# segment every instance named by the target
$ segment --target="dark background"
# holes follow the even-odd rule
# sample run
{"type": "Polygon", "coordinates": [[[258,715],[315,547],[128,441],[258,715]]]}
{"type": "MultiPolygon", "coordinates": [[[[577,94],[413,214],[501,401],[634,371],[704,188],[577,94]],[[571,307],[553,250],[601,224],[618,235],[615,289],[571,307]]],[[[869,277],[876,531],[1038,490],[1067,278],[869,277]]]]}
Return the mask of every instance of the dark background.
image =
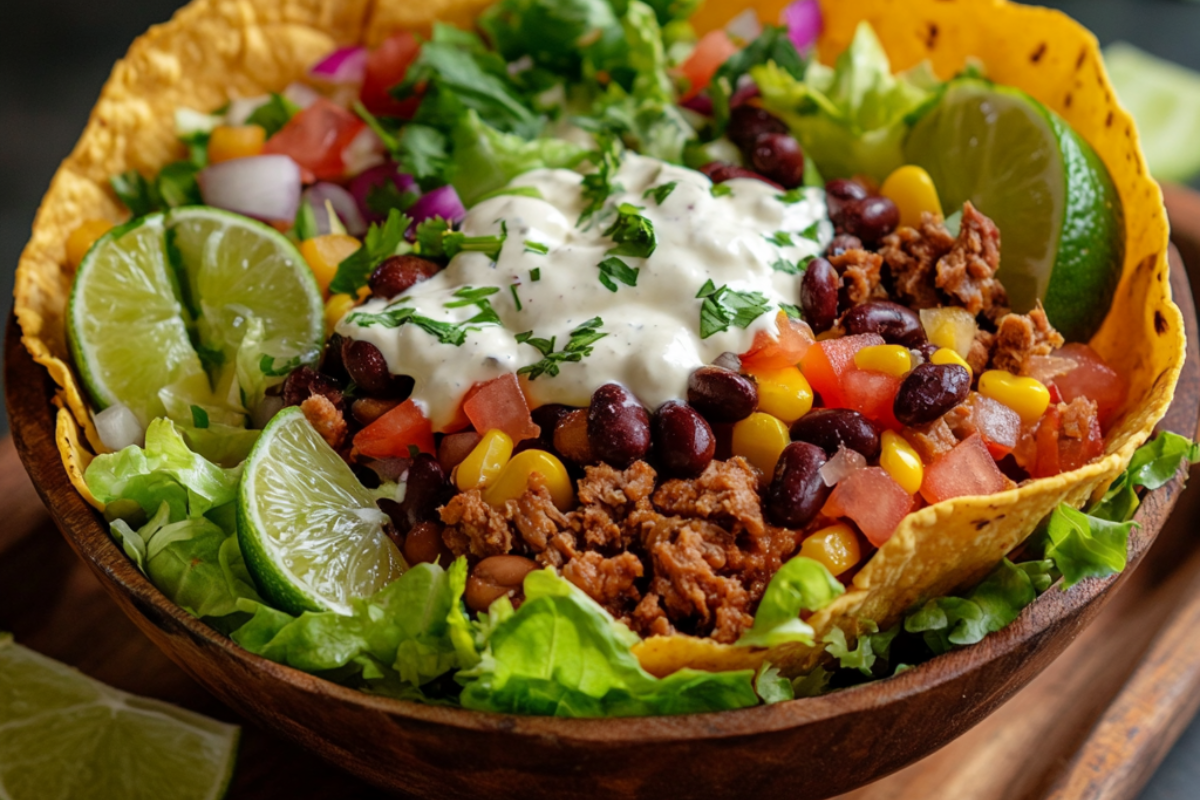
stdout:
{"type": "MultiPolygon", "coordinates": [[[[38,2],[3,0],[0,15],[0,283],[11,288],[19,254],[28,236],[36,208],[59,161],[68,154],[114,61],[122,55],[130,42],[150,25],[167,19],[181,3],[174,0],[45,0],[38,2]]],[[[1092,29],[1103,44],[1120,39],[1200,71],[1200,4],[1169,0],[1060,0],[1043,3],[1066,11],[1092,29]]],[[[1200,722],[1189,728],[1142,795],[1142,800],[1179,800],[1200,796],[1200,722]]],[[[7,418],[0,406],[0,436],[7,432],[7,418]]],[[[3,303],[6,317],[11,305],[11,291],[3,303]]]]}

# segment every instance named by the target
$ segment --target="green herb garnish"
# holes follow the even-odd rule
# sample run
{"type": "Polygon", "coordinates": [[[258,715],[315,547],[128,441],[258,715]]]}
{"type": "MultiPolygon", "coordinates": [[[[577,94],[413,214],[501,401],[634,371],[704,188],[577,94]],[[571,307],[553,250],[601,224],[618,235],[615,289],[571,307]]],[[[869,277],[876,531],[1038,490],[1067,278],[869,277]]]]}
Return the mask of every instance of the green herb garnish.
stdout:
{"type": "Polygon", "coordinates": [[[598,332],[604,321],[599,317],[594,317],[571,331],[569,341],[561,351],[556,350],[556,336],[548,339],[534,337],[532,330],[518,334],[514,337],[519,343],[528,344],[535,347],[544,357],[536,363],[518,369],[518,374],[526,374],[531,381],[544,374],[554,377],[559,374],[559,365],[566,362],[578,362],[592,353],[594,344],[609,334],[598,332]]]}
{"type": "Polygon", "coordinates": [[[616,257],[609,257],[597,265],[600,271],[600,281],[610,292],[616,292],[618,288],[614,280],[632,287],[636,287],[640,268],[632,268],[620,259],[616,257]]]}
{"type": "Polygon", "coordinates": [[[617,245],[607,251],[607,255],[648,258],[656,248],[656,238],[652,222],[638,213],[642,208],[623,202],[617,209],[617,218],[609,228],[602,235],[610,236],[617,245]]]}
{"type": "Polygon", "coordinates": [[[359,288],[366,285],[369,277],[374,269],[385,259],[400,252],[401,248],[407,246],[404,237],[406,231],[411,224],[410,218],[395,209],[391,209],[384,224],[371,224],[363,242],[363,246],[346,257],[339,265],[336,274],[330,284],[330,290],[335,293],[356,294],[359,288]]]}
{"type": "Polygon", "coordinates": [[[648,189],[643,193],[643,199],[653,197],[657,205],[661,205],[674,190],[677,185],[678,181],[673,181],[648,189]]]}
{"type": "Polygon", "coordinates": [[[731,290],[726,285],[717,289],[710,278],[701,288],[695,297],[703,299],[700,315],[700,338],[705,339],[717,333],[727,330],[731,324],[744,329],[759,316],[768,311],[770,305],[762,293],[731,290]]]}

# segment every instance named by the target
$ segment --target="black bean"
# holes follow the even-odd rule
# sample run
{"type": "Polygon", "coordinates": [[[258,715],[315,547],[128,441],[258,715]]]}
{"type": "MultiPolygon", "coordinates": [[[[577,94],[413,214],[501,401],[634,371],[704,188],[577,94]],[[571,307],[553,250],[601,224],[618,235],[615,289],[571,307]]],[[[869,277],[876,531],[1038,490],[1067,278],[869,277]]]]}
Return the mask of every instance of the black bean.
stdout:
{"type": "Polygon", "coordinates": [[[828,214],[837,227],[841,227],[842,210],[846,204],[867,198],[869,194],[866,188],[858,182],[848,179],[835,179],[826,183],[826,201],[828,214]]]}
{"type": "Polygon", "coordinates": [[[765,498],[765,507],[770,522],[778,526],[795,529],[804,527],[816,516],[832,491],[819,474],[819,470],[827,461],[826,455],[820,447],[804,442],[794,442],[785,447],[776,465],[775,472],[765,498]]]}
{"type": "Polygon", "coordinates": [[[407,534],[417,523],[438,520],[437,508],[445,502],[447,485],[445,472],[436,458],[428,453],[419,453],[409,467],[405,497],[400,506],[400,514],[392,518],[402,534],[407,534]]]}
{"type": "Polygon", "coordinates": [[[825,251],[825,257],[831,257],[839,255],[851,250],[864,248],[861,240],[854,236],[847,234],[837,234],[833,238],[825,251]]]}
{"type": "Polygon", "coordinates": [[[652,421],[653,440],[658,461],[667,476],[682,478],[694,478],[700,475],[710,463],[715,453],[715,438],[709,425],[701,415],[682,401],[668,401],[657,410],[652,421]]]}
{"type": "Polygon", "coordinates": [[[922,343],[915,348],[920,354],[926,362],[930,361],[932,356],[939,349],[939,346],[929,342],[922,343]]]}
{"type": "Polygon", "coordinates": [[[344,385],[349,379],[342,358],[342,351],[346,338],[335,332],[328,339],[323,349],[320,365],[320,371],[334,380],[340,385],[344,385]]]}
{"type": "Polygon", "coordinates": [[[815,333],[822,333],[833,327],[838,315],[838,293],[840,280],[836,271],[827,259],[819,257],[811,259],[802,277],[799,295],[801,308],[805,319],[815,333]]]}
{"type": "Polygon", "coordinates": [[[374,296],[390,299],[404,293],[414,285],[431,277],[439,271],[438,265],[431,261],[409,254],[392,256],[384,260],[373,272],[369,278],[368,284],[374,296]]]}
{"type": "Polygon", "coordinates": [[[796,441],[802,441],[821,447],[831,458],[841,446],[857,451],[870,461],[878,457],[881,447],[879,432],[869,420],[857,411],[841,408],[818,408],[811,411],[794,422],[791,428],[791,438],[796,441]]]}
{"type": "Polygon", "coordinates": [[[880,335],[888,344],[899,344],[912,349],[926,343],[926,334],[917,314],[907,307],[891,301],[869,301],[853,308],[846,312],[842,319],[842,324],[848,334],[874,333],[880,335]]]}
{"type": "Polygon", "coordinates": [[[356,340],[346,339],[342,351],[342,358],[348,375],[365,395],[393,399],[402,399],[411,393],[414,383],[410,376],[393,376],[381,351],[373,344],[364,340],[356,340]]]}
{"type": "Polygon", "coordinates": [[[841,228],[846,233],[856,236],[868,245],[874,245],[895,229],[899,221],[899,212],[894,202],[888,198],[880,196],[873,196],[846,204],[841,209],[841,228]]]}
{"type": "Polygon", "coordinates": [[[615,467],[623,469],[646,455],[651,445],[650,416],[633,395],[618,384],[607,384],[594,391],[587,416],[587,436],[590,447],[595,457],[615,467]]]}
{"type": "Polygon", "coordinates": [[[340,410],[344,410],[345,403],[343,394],[338,385],[333,379],[306,366],[301,366],[289,373],[283,384],[282,397],[285,406],[298,406],[314,394],[324,396],[340,410]]]}
{"type": "Polygon", "coordinates": [[[762,108],[750,105],[741,105],[731,109],[726,135],[742,152],[748,152],[760,136],[771,133],[787,133],[788,129],[785,123],[762,108]]]}
{"type": "Polygon", "coordinates": [[[758,406],[758,392],[755,383],[745,376],[719,366],[708,366],[697,369],[689,378],[687,399],[689,404],[711,423],[732,423],[747,418],[758,406]]]}
{"type": "Polygon", "coordinates": [[[758,173],[743,167],[723,162],[710,162],[702,167],[699,171],[709,177],[715,185],[736,178],[750,178],[759,180],[781,190],[784,188],[774,181],[758,173]]]}
{"type": "Polygon", "coordinates": [[[799,143],[791,136],[785,133],[768,133],[759,137],[752,146],[750,154],[750,161],[755,170],[787,189],[798,187],[803,183],[804,173],[804,156],[799,143]]]}
{"type": "Polygon", "coordinates": [[[893,411],[898,421],[907,426],[920,425],[934,421],[966,399],[970,391],[971,377],[969,371],[958,364],[938,365],[927,363],[917,367],[905,377],[894,400],[893,411]]]}

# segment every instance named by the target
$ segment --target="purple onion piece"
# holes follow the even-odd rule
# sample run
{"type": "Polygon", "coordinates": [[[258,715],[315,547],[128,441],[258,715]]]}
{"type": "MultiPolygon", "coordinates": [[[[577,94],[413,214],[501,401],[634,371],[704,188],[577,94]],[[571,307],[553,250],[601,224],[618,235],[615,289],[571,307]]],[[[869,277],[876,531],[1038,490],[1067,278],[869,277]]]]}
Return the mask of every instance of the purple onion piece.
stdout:
{"type": "Polygon", "coordinates": [[[782,14],[782,19],[788,31],[789,37],[798,51],[803,52],[814,46],[823,26],[820,8],[817,0],[797,0],[785,8],[782,14]]]}
{"type": "Polygon", "coordinates": [[[312,206],[317,224],[318,234],[323,235],[333,232],[326,205],[327,200],[332,207],[348,233],[353,236],[361,236],[367,231],[367,225],[351,193],[342,187],[332,183],[322,182],[314,185],[304,192],[303,200],[312,206]]]}
{"type": "Polygon", "coordinates": [[[367,59],[367,50],[360,46],[340,48],[327,56],[310,69],[309,73],[312,77],[329,83],[340,84],[350,84],[361,83],[364,78],[367,59]]]}
{"type": "Polygon", "coordinates": [[[380,214],[372,210],[367,202],[372,189],[385,187],[390,181],[399,193],[410,192],[418,195],[421,191],[416,187],[414,178],[410,175],[399,172],[395,164],[388,163],[373,167],[357,175],[350,181],[349,190],[358,206],[364,220],[369,223],[382,221],[386,215],[380,214]]]}
{"type": "Polygon", "coordinates": [[[713,112],[713,102],[710,96],[703,94],[699,94],[679,104],[683,107],[706,116],[712,116],[713,112]]]}
{"type": "Polygon", "coordinates": [[[433,190],[423,195],[407,212],[415,225],[428,218],[439,217],[454,223],[460,222],[465,216],[466,210],[455,189],[450,184],[433,190]]]}
{"type": "Polygon", "coordinates": [[[283,155],[261,155],[231,160],[210,166],[196,175],[205,204],[266,221],[293,221],[301,198],[301,169],[290,157],[283,155]]]}

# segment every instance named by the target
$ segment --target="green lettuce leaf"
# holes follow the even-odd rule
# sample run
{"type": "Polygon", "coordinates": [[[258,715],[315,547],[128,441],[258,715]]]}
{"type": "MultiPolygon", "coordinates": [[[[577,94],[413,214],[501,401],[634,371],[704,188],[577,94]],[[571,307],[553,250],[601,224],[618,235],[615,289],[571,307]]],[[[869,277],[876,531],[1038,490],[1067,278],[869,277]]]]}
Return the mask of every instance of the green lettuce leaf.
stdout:
{"type": "Polygon", "coordinates": [[[1088,577],[1102,577],[1123,571],[1127,561],[1127,544],[1129,531],[1138,523],[1132,521],[1116,522],[1088,515],[1063,503],[1053,512],[1047,528],[1046,557],[1052,560],[1063,576],[1062,590],[1066,590],[1088,577]]]}
{"type": "Polygon", "coordinates": [[[908,129],[907,116],[930,96],[926,71],[893,76],[886,53],[868,22],[860,23],[850,47],[840,55],[832,70],[813,61],[802,78],[781,64],[772,61],[749,69],[761,91],[763,108],[785,120],[826,179],[865,173],[881,180],[905,161],[901,146],[908,129]]]}
{"type": "Polygon", "coordinates": [[[506,61],[514,61],[528,55],[536,65],[571,80],[579,79],[585,61],[607,61],[606,54],[624,48],[624,36],[617,13],[609,0],[502,0],[484,12],[478,23],[506,61]]]}
{"type": "Polygon", "coordinates": [[[538,168],[575,167],[587,154],[586,148],[562,139],[544,137],[527,141],[518,136],[502,132],[484,123],[476,112],[468,111],[457,121],[452,136],[455,166],[452,183],[460,197],[468,207],[485,195],[503,186],[519,174],[538,168]]]}
{"type": "Polygon", "coordinates": [[[795,694],[792,682],[780,674],[780,671],[765,660],[756,673],[754,685],[756,692],[765,704],[769,704],[794,699],[795,694]]]}
{"type": "Polygon", "coordinates": [[[797,556],[785,563],[772,577],[757,610],[752,627],[739,638],[737,645],[769,647],[787,642],[800,642],[812,645],[814,630],[798,616],[802,610],[816,611],[844,592],[843,586],[832,576],[824,565],[812,559],[797,556]]]}
{"type": "Polygon", "coordinates": [[[772,73],[778,72],[780,77],[799,81],[804,78],[807,66],[804,58],[798,52],[784,27],[767,25],[756,39],[744,48],[730,57],[715,73],[709,87],[709,92],[713,102],[713,112],[717,133],[723,132],[729,119],[731,98],[742,75],[753,74],[755,69],[770,65],[772,73]]]}
{"type": "Polygon", "coordinates": [[[487,630],[478,665],[455,676],[463,688],[460,699],[464,707],[503,713],[539,714],[573,717],[595,717],[695,713],[757,705],[753,670],[713,673],[684,669],[660,680],[643,670],[630,648],[640,639],[570,582],[556,576],[552,570],[530,572],[523,585],[526,597],[520,608],[510,614],[511,606],[496,619],[485,619],[487,630]]]}
{"type": "Polygon", "coordinates": [[[873,666],[878,659],[887,659],[892,641],[900,631],[899,624],[886,631],[880,632],[876,624],[870,620],[861,620],[860,625],[864,631],[859,634],[855,647],[850,650],[844,630],[836,627],[823,637],[822,641],[827,645],[827,652],[839,660],[839,667],[843,669],[855,669],[867,676],[871,676],[873,666]]]}

